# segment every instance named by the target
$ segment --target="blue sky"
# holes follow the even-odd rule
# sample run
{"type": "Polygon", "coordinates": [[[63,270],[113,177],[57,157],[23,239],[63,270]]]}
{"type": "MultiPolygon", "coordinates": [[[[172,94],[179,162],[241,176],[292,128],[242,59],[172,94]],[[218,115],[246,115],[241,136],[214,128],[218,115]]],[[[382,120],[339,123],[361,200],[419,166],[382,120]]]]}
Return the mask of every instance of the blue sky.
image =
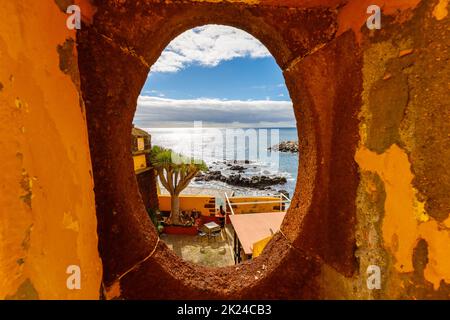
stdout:
{"type": "Polygon", "coordinates": [[[208,25],[187,31],[172,41],[152,68],[138,100],[138,106],[134,121],[136,125],[146,128],[157,127],[193,127],[193,121],[203,121],[203,126],[227,127],[231,125],[237,127],[293,127],[295,123],[291,101],[280,69],[266,48],[256,39],[247,33],[235,28],[213,25],[208,25]]]}
{"type": "Polygon", "coordinates": [[[272,57],[259,58],[255,59],[248,57],[244,57],[222,62],[216,67],[207,67],[195,65],[186,68],[175,73],[164,73],[158,72],[150,73],[147,81],[143,89],[142,94],[147,95],[153,95],[175,99],[215,98],[233,100],[271,100],[290,101],[289,95],[280,69],[272,57]]]}

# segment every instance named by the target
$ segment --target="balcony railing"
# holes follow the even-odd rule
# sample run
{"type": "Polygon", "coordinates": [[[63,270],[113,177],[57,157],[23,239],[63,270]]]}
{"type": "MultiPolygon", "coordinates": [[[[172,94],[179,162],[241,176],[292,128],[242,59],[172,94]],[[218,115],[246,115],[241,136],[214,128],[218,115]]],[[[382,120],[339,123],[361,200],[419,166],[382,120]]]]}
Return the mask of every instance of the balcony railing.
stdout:
{"type": "Polygon", "coordinates": [[[226,203],[228,208],[229,208],[232,215],[236,215],[233,209],[233,206],[247,205],[268,204],[279,204],[279,208],[280,212],[284,212],[287,211],[287,206],[283,206],[283,204],[290,204],[292,200],[288,198],[285,194],[281,193],[277,196],[274,197],[279,197],[279,200],[265,200],[261,201],[239,202],[232,202],[232,198],[230,201],[230,198],[227,193],[225,193],[226,203]]]}

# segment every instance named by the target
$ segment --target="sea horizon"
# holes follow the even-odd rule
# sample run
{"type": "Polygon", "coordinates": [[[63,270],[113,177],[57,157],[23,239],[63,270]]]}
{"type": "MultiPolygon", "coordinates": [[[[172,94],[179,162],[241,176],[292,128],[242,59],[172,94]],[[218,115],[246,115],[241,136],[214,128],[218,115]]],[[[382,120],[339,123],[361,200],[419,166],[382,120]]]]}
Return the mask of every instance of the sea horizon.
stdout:
{"type": "Polygon", "coordinates": [[[194,130],[203,129],[218,129],[222,130],[231,129],[280,129],[297,129],[297,127],[293,126],[286,127],[274,126],[266,126],[268,127],[260,126],[235,126],[237,127],[229,126],[223,126],[218,127],[212,126],[203,126],[198,128],[194,127],[187,127],[189,126],[183,127],[151,127],[135,125],[136,128],[138,128],[142,129],[146,131],[151,130],[183,130],[190,129],[194,130]]]}
{"type": "MultiPolygon", "coordinates": [[[[245,154],[245,158],[250,160],[248,150],[249,150],[248,143],[243,146],[237,146],[232,150],[224,150],[223,154],[218,156],[212,152],[222,141],[211,140],[207,133],[208,130],[225,130],[230,128],[191,128],[185,128],[179,127],[175,128],[140,128],[152,134],[152,144],[171,149],[177,152],[185,154],[186,147],[191,145],[193,140],[199,134],[198,130],[207,131],[201,139],[200,149],[195,151],[194,157],[205,161],[211,171],[220,171],[227,176],[235,174],[240,174],[244,177],[249,178],[256,176],[283,177],[287,180],[286,184],[273,186],[269,189],[265,190],[259,190],[251,188],[237,188],[237,193],[244,195],[258,195],[278,192],[284,190],[292,196],[294,192],[296,184],[298,167],[298,154],[274,151],[264,149],[258,151],[266,153],[267,157],[263,158],[252,159],[248,165],[244,165],[246,168],[245,172],[238,172],[230,170],[227,164],[235,160],[240,161],[244,159],[237,159],[237,152],[240,151],[245,154]]],[[[266,145],[269,147],[283,141],[297,141],[297,129],[292,127],[284,128],[257,128],[248,127],[244,128],[231,128],[233,129],[256,129],[279,130],[279,141],[266,145]]],[[[199,187],[211,187],[216,188],[231,187],[222,182],[216,181],[198,182],[192,181],[190,186],[199,187]]]]}

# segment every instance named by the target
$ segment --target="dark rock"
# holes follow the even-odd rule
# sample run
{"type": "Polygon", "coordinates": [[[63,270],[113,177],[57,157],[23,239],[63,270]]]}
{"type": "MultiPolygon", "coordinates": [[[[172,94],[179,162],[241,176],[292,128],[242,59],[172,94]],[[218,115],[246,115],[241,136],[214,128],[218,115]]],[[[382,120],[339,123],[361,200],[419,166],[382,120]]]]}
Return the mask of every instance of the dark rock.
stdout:
{"type": "Polygon", "coordinates": [[[298,153],[298,142],[294,141],[285,141],[273,146],[268,148],[268,150],[274,151],[285,152],[298,153]]]}
{"type": "Polygon", "coordinates": [[[217,180],[221,180],[222,176],[221,172],[219,171],[210,171],[206,173],[202,173],[198,174],[194,180],[195,181],[206,181],[217,180]]]}
{"type": "Polygon", "coordinates": [[[249,178],[241,176],[241,174],[233,174],[227,177],[222,175],[221,171],[213,171],[205,173],[199,174],[194,181],[219,181],[235,186],[252,188],[259,189],[263,190],[273,185],[282,185],[287,182],[286,178],[282,177],[256,176],[249,178]]]}

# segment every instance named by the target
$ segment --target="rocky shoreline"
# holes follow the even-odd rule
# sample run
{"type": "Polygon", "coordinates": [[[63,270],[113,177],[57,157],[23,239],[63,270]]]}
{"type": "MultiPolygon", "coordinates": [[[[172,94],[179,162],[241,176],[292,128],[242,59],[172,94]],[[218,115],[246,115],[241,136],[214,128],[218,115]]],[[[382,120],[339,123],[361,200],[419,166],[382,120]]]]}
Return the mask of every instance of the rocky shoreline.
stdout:
{"type": "Polygon", "coordinates": [[[284,141],[267,149],[271,151],[287,152],[294,153],[298,153],[299,148],[298,147],[298,141],[284,141]]]}
{"type": "Polygon", "coordinates": [[[279,185],[283,185],[287,183],[287,178],[280,176],[274,176],[262,174],[249,177],[244,176],[245,172],[251,167],[251,162],[247,160],[245,161],[229,161],[224,163],[226,168],[232,173],[225,175],[219,170],[211,170],[204,173],[200,172],[193,181],[198,182],[219,181],[227,184],[233,186],[263,190],[269,190],[271,186],[279,185]]]}
{"type": "Polygon", "coordinates": [[[227,176],[222,175],[221,171],[210,171],[212,172],[203,173],[199,174],[195,179],[196,182],[201,181],[220,181],[230,185],[235,186],[264,190],[271,186],[276,185],[284,185],[288,180],[284,177],[270,177],[265,175],[249,177],[245,177],[240,174],[233,174],[227,177],[227,176]]]}

